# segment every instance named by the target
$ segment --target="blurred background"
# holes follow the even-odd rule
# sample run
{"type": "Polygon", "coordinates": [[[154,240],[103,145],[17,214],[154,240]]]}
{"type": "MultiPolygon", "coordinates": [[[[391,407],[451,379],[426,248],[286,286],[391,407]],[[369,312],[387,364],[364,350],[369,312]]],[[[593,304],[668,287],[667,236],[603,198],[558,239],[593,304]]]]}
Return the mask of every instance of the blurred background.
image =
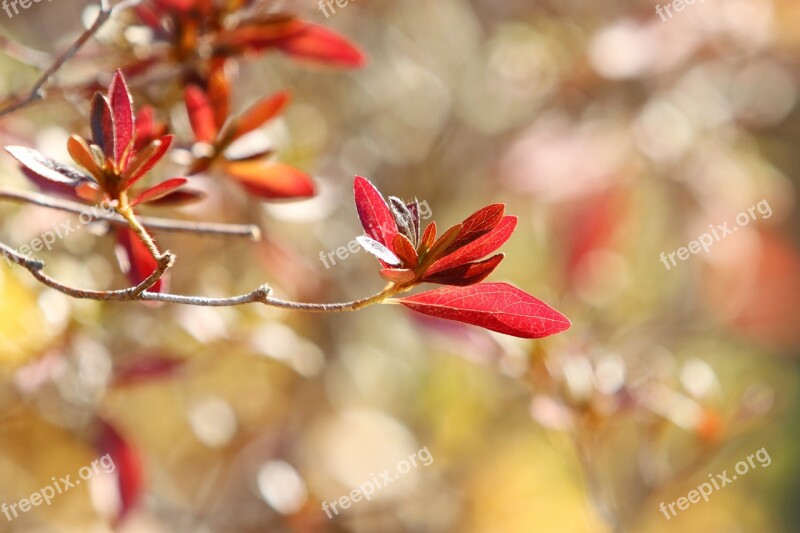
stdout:
{"type": "MultiPolygon", "coordinates": [[[[307,202],[260,204],[211,174],[192,179],[210,198],[197,206],[148,214],[261,225],[263,242],[157,233],[160,244],[178,254],[171,291],[220,297],[249,291],[266,281],[279,296],[304,301],[342,301],[374,293],[383,285],[372,257],[360,252],[326,265],[318,259],[361,234],[351,197],[353,175],[368,176],[386,194],[426,201],[439,225],[449,227],[489,202],[505,202],[521,222],[493,279],[510,281],[559,309],[573,321],[571,330],[541,341],[522,341],[459,324],[415,317],[395,305],[338,315],[299,314],[256,306],[222,309],[76,301],[37,285],[22,268],[0,267],[0,502],[14,503],[109,453],[117,467],[12,520],[0,515],[0,531],[245,532],[457,532],[464,533],[661,531],[796,532],[800,483],[798,360],[800,353],[800,274],[798,197],[800,114],[800,4],[795,0],[705,0],[659,17],[654,1],[614,0],[353,0],[326,16],[312,0],[268,3],[336,30],[360,46],[370,58],[367,67],[353,72],[302,64],[275,53],[240,63],[234,106],[239,111],[261,96],[286,88],[295,96],[283,119],[256,134],[280,148],[280,158],[313,174],[321,193],[307,202]],[[763,448],[772,459],[668,520],[659,509],[763,448]],[[322,508],[425,448],[433,459],[329,519],[322,508]],[[662,258],[737,216],[762,202],[745,226],[668,269],[662,258]]],[[[86,131],[87,99],[57,96],[0,120],[0,142],[35,147],[66,162],[65,138],[86,131]]],[[[105,227],[94,223],[39,254],[51,275],[77,286],[103,289],[124,286],[105,227]]],[[[42,61],[80,34],[88,3],[58,0],[35,5],[10,19],[0,10],[0,28],[9,40],[42,52],[42,61]]],[[[136,39],[131,16],[111,24],[57,76],[63,86],[113,71],[126,39],[136,39]]],[[[0,241],[18,247],[71,217],[67,213],[7,203],[0,205],[0,241]]],[[[40,71],[0,53],[0,96],[29,89],[40,71]]],[[[0,157],[1,188],[32,189],[7,155],[0,157]]],[[[180,104],[167,110],[180,138],[190,136],[180,104]]],[[[137,105],[157,98],[159,86],[133,87],[137,105]]],[[[155,172],[169,178],[180,166],[162,163],[155,172]]]]}

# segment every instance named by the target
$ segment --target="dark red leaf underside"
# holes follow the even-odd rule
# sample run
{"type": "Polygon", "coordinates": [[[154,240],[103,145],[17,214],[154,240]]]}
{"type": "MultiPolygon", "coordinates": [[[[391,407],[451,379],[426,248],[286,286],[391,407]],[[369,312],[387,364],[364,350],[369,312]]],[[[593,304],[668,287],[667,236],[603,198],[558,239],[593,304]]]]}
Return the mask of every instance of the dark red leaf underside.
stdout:
{"type": "Polygon", "coordinates": [[[460,265],[480,259],[500,248],[512,235],[517,223],[517,218],[513,216],[505,216],[494,229],[461,248],[435,262],[428,272],[430,275],[438,273],[460,265]]]}
{"type": "Polygon", "coordinates": [[[114,132],[112,116],[108,100],[101,93],[95,93],[91,103],[91,107],[90,120],[93,138],[93,143],[100,147],[107,157],[113,157],[116,151],[115,146],[114,132]]]}
{"type": "Polygon", "coordinates": [[[470,243],[490,231],[497,226],[503,217],[505,209],[504,204],[492,204],[481,209],[470,216],[462,222],[462,231],[458,238],[451,245],[445,253],[448,254],[470,243]]]}
{"type": "Polygon", "coordinates": [[[429,276],[425,276],[421,281],[446,285],[463,286],[473,285],[480,282],[490,275],[504,258],[504,254],[498,254],[485,260],[464,264],[429,276]]]}
{"type": "Polygon", "coordinates": [[[8,146],[4,149],[24,167],[43,179],[51,181],[61,185],[74,186],[83,181],[89,179],[76,169],[61,163],[35,150],[19,146],[8,146]]]}

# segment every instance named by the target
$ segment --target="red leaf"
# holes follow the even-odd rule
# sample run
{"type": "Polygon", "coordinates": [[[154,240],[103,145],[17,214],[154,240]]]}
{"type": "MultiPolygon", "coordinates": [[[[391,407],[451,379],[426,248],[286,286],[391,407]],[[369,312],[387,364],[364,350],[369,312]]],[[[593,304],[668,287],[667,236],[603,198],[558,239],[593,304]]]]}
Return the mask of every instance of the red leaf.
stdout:
{"type": "Polygon", "coordinates": [[[427,273],[430,275],[438,273],[463,264],[477,260],[495,251],[507,241],[513,233],[517,222],[517,218],[513,216],[505,216],[494,229],[461,248],[434,263],[427,273]]]}
{"type": "Polygon", "coordinates": [[[288,199],[312,197],[315,193],[314,181],[305,173],[288,165],[261,160],[261,161],[227,162],[225,166],[226,172],[246,189],[250,194],[263,199],[288,199]]]}
{"type": "Polygon", "coordinates": [[[290,95],[283,91],[271,96],[260,100],[242,114],[236,127],[235,138],[240,137],[258,128],[265,123],[280,114],[285,107],[289,103],[290,95]]]}
{"type": "Polygon", "coordinates": [[[131,187],[159,162],[163,157],[170,147],[174,138],[174,135],[167,135],[154,141],[142,150],[138,152],[123,175],[124,182],[121,187],[123,191],[131,187]]]}
{"type": "Polygon", "coordinates": [[[76,185],[70,185],[49,180],[21,165],[20,169],[23,174],[35,185],[42,191],[48,194],[57,195],[74,200],[80,200],[76,193],[77,187],[83,184],[87,184],[92,183],[88,180],[76,185]]]}
{"type": "Polygon", "coordinates": [[[473,285],[480,282],[490,275],[504,258],[504,254],[498,254],[485,260],[464,264],[438,273],[433,275],[423,277],[422,282],[436,283],[446,285],[463,286],[473,285]]]}
{"type": "Polygon", "coordinates": [[[191,126],[197,141],[212,144],[216,138],[218,132],[215,121],[214,112],[208,97],[204,91],[199,87],[195,85],[191,85],[186,88],[184,96],[191,126]]]}
{"type": "Polygon", "coordinates": [[[26,168],[41,178],[63,185],[74,187],[81,182],[90,179],[81,173],[77,169],[61,163],[35,150],[19,146],[6,146],[5,150],[15,159],[26,168]]]}
{"type": "Polygon", "coordinates": [[[380,276],[387,281],[393,282],[398,285],[402,285],[413,281],[416,276],[414,270],[404,269],[399,269],[387,268],[380,271],[380,276]]]}
{"type": "Polygon", "coordinates": [[[215,123],[217,130],[221,130],[229,115],[230,111],[230,84],[226,76],[223,68],[218,68],[210,75],[208,85],[208,97],[213,110],[215,123]]]}
{"type": "Polygon", "coordinates": [[[505,334],[523,338],[539,338],[555,334],[568,329],[571,323],[565,316],[534,297],[515,287],[505,283],[484,283],[466,287],[447,287],[396,300],[403,305],[422,314],[467,323],[505,334]]]}
{"type": "Polygon", "coordinates": [[[133,359],[125,357],[124,362],[117,367],[115,364],[113,386],[125,386],[134,385],[151,382],[157,379],[162,379],[169,378],[173,376],[184,367],[186,360],[181,358],[173,357],[168,357],[158,354],[147,354],[134,357],[133,359]]]}
{"type": "Polygon", "coordinates": [[[306,23],[300,23],[305,25],[304,29],[298,33],[280,40],[276,43],[276,47],[292,57],[317,61],[328,64],[349,67],[362,67],[365,63],[365,57],[354,45],[338,34],[324,27],[306,23]]]}
{"type": "Polygon", "coordinates": [[[112,472],[116,475],[119,494],[120,507],[114,522],[118,523],[137,505],[143,492],[144,486],[144,468],[142,459],[138,449],[128,441],[109,423],[100,419],[99,433],[96,439],[95,446],[101,458],[99,463],[107,472],[112,472]],[[112,461],[106,461],[106,456],[112,461]]]}
{"type": "Polygon", "coordinates": [[[470,216],[462,222],[462,231],[458,238],[450,245],[445,253],[448,254],[470,243],[495,228],[500,222],[503,217],[505,209],[505,204],[492,204],[481,209],[470,216]]]}
{"type": "Polygon", "coordinates": [[[141,21],[153,30],[157,34],[163,33],[164,27],[161,23],[160,14],[151,6],[146,3],[140,3],[134,7],[134,10],[141,21]]]}
{"type": "Polygon", "coordinates": [[[108,157],[113,157],[116,152],[115,147],[114,129],[112,116],[108,100],[101,93],[95,93],[91,103],[91,108],[90,119],[93,138],[93,143],[100,147],[104,154],[108,157]]]}
{"type": "MultiPolygon", "coordinates": [[[[117,231],[118,251],[118,257],[121,269],[126,273],[132,285],[137,285],[145,280],[156,270],[158,266],[156,261],[152,256],[147,248],[130,228],[124,228],[117,231]]],[[[166,274],[149,289],[148,292],[160,292],[166,289],[167,276],[166,274]]]]}
{"type": "Polygon", "coordinates": [[[92,154],[91,150],[85,140],[81,137],[73,134],[69,139],[67,145],[68,151],[73,160],[79,164],[84,168],[98,180],[103,179],[103,172],[92,154]]]}
{"type": "Polygon", "coordinates": [[[239,26],[233,29],[221,32],[215,37],[214,45],[219,51],[236,52],[243,48],[257,51],[276,46],[282,40],[301,33],[305,28],[305,23],[284,15],[277,14],[268,16],[265,20],[245,21],[239,26]]]}
{"type": "Polygon", "coordinates": [[[197,202],[203,200],[206,196],[205,192],[186,188],[173,191],[162,197],[148,202],[148,206],[152,207],[181,206],[197,202]]]}
{"type": "Polygon", "coordinates": [[[418,265],[418,255],[412,243],[405,235],[398,233],[393,240],[393,249],[395,253],[408,268],[415,269],[418,265]]]}
{"type": "Polygon", "coordinates": [[[115,145],[114,157],[116,162],[120,162],[126,149],[132,140],[135,132],[135,127],[132,98],[123,78],[121,71],[117,70],[108,89],[113,120],[115,145]]]}
{"type": "Polygon", "coordinates": [[[165,11],[174,11],[187,12],[195,6],[196,0],[155,0],[155,4],[161,9],[165,11]]]}
{"type": "Polygon", "coordinates": [[[389,247],[398,233],[398,229],[390,208],[376,187],[368,180],[357,175],[354,182],[354,197],[359,218],[366,234],[383,245],[389,247]]]}
{"type": "Polygon", "coordinates": [[[136,129],[135,151],[139,151],[153,141],[164,136],[167,131],[166,125],[156,121],[154,109],[150,106],[144,106],[138,113],[135,121],[136,129]]]}
{"type": "Polygon", "coordinates": [[[422,236],[421,240],[421,244],[424,250],[429,250],[434,243],[436,239],[437,235],[437,226],[435,220],[427,225],[422,236]]]}
{"type": "Polygon", "coordinates": [[[178,189],[184,186],[188,181],[186,178],[174,178],[165,181],[144,191],[135,197],[130,203],[131,207],[163,198],[178,189]]]}

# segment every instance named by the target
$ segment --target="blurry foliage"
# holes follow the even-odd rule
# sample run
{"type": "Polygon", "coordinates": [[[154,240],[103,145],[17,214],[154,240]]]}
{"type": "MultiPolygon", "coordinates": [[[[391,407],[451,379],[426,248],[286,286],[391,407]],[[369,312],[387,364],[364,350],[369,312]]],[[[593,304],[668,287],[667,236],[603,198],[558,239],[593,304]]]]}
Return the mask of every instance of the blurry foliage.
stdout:
{"type": "MultiPolygon", "coordinates": [[[[347,243],[361,231],[349,197],[352,174],[366,175],[389,194],[428,201],[437,220],[454,223],[489,201],[503,202],[521,220],[497,274],[554,304],[574,321],[571,331],[546,341],[524,341],[400,314],[396,306],[345,316],[296,315],[259,307],[212,309],[75,302],[36,287],[19,269],[0,268],[0,402],[0,502],[16,502],[56,476],[76,471],[102,449],[96,429],[110,423],[143,464],[142,496],[119,525],[120,531],[450,531],[484,533],[526,531],[795,531],[798,520],[797,357],[800,352],[800,276],[798,195],[800,114],[800,5],[794,0],[706,0],[662,23],[648,1],[425,0],[400,2],[358,0],[326,20],[313,2],[274,2],[359,43],[369,56],[368,67],[355,73],[303,67],[276,53],[244,62],[232,99],[234,112],[287,87],[295,103],[258,135],[281,148],[282,158],[316,177],[319,196],[293,205],[263,205],[218,182],[196,178],[212,199],[184,213],[233,222],[259,220],[268,239],[257,245],[167,234],[158,242],[182,255],[173,277],[176,291],[219,295],[246,291],[266,280],[297,298],[324,301],[359,296],[380,286],[368,254],[355,254],[327,269],[316,258],[347,243]],[[425,445],[435,461],[374,501],[357,503],[331,521],[320,511],[320,501],[332,501],[425,445]],[[759,468],[668,522],[657,509],[763,446],[774,464],[759,468]],[[658,259],[765,198],[774,212],[668,271],[658,259]],[[278,459],[290,464],[303,483],[280,469],[264,469],[278,459]]],[[[78,118],[73,107],[56,98],[0,121],[1,144],[25,144],[57,156],[78,118]]],[[[119,284],[108,243],[85,230],[42,256],[58,276],[88,287],[119,284]]],[[[0,531],[81,531],[110,529],[103,506],[82,487],[8,524],[0,517],[0,531]]],[[[50,48],[75,36],[73,7],[53,1],[0,23],[24,45],[50,48]]],[[[0,241],[23,244],[68,215],[3,204],[0,241]]],[[[100,46],[89,47],[58,76],[65,86],[92,79],[123,39],[111,27],[100,46]]],[[[0,92],[19,92],[32,84],[36,70],[2,57],[0,92]]],[[[180,93],[174,92],[169,117],[190,136],[180,93]]],[[[0,160],[3,186],[26,186],[7,157],[0,160]]],[[[133,91],[157,104],[158,85],[144,84],[133,91]]]]}

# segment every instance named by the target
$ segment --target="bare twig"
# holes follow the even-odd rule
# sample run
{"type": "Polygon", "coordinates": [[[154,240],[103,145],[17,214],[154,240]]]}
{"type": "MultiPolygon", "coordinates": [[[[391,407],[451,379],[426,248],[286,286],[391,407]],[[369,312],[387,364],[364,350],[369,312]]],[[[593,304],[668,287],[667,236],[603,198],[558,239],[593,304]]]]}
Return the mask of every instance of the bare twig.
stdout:
{"type": "MultiPolygon", "coordinates": [[[[188,233],[237,237],[243,237],[259,241],[262,235],[258,226],[220,223],[194,222],[154,217],[138,216],[139,220],[143,226],[151,230],[158,230],[179,233],[188,233]]],[[[52,209],[78,214],[89,212],[90,206],[76,202],[54,198],[38,193],[26,191],[13,191],[0,189],[0,199],[18,202],[28,203],[52,209]]],[[[121,216],[114,214],[110,214],[97,210],[99,212],[91,211],[93,217],[116,225],[127,226],[128,222],[121,216]]]]}
{"type": "Polygon", "coordinates": [[[270,297],[271,290],[266,284],[248,293],[225,298],[214,298],[150,292],[146,290],[153,286],[174,263],[175,255],[165,251],[158,263],[158,268],[145,280],[137,286],[120,290],[103,291],[79,289],[67,286],[42,273],[45,266],[44,262],[24,256],[10,247],[0,243],[0,253],[10,262],[25,268],[41,283],[73,298],[117,302],[144,301],[211,307],[231,307],[255,303],[259,303],[272,307],[311,312],[330,312],[353,311],[375,304],[390,302],[389,298],[398,292],[397,288],[392,284],[387,285],[381,292],[363,299],[340,303],[309,303],[293,302],[270,297]]]}
{"type": "Polygon", "coordinates": [[[138,299],[162,278],[165,272],[174,264],[175,256],[169,252],[165,252],[158,261],[158,266],[152,274],[136,286],[121,290],[107,291],[86,290],[70,287],[59,282],[42,272],[45,265],[42,261],[27,257],[0,242],[0,252],[6,260],[21,266],[30,272],[41,283],[62,293],[77,299],[88,299],[102,301],[126,301],[138,299]]]}
{"type": "Polygon", "coordinates": [[[136,5],[142,0],[127,0],[112,7],[107,0],[100,0],[98,13],[94,23],[76,39],[65,52],[61,54],[45,72],[41,75],[27,94],[11,102],[0,110],[0,117],[20,109],[42,98],[45,92],[45,87],[66,62],[70,60],[100,29],[114,14],[136,5]]]}

